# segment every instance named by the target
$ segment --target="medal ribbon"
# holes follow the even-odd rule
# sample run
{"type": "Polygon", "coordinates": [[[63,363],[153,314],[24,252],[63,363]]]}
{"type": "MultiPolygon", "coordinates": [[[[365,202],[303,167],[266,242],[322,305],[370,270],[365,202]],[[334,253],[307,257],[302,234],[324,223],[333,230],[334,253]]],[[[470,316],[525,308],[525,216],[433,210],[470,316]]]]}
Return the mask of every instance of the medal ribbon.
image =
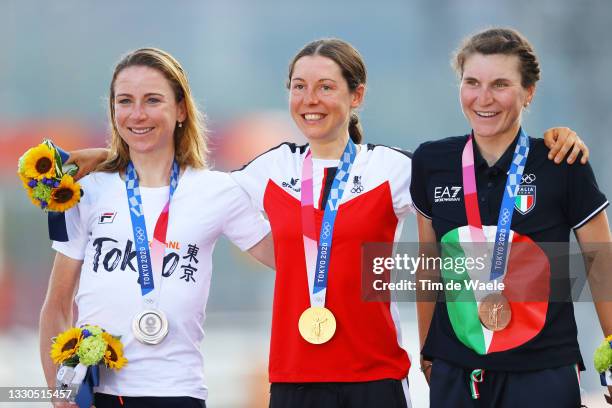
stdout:
{"type": "Polygon", "coordinates": [[[479,389],[478,384],[483,382],[484,378],[485,370],[481,369],[476,369],[471,372],[470,377],[470,388],[472,399],[479,399],[480,397],[479,389]]]}
{"type": "Polygon", "coordinates": [[[155,226],[153,239],[149,251],[149,243],[137,174],[131,161],[127,165],[125,182],[135,246],[141,292],[144,302],[151,305],[157,305],[159,294],[159,288],[155,290],[154,280],[158,281],[160,287],[163,268],[163,260],[165,254],[170,202],[178,185],[179,167],[175,159],[173,163],[170,179],[170,190],[168,200],[158,218],[155,226]]]}
{"type": "Polygon", "coordinates": [[[341,157],[340,162],[331,187],[325,208],[318,243],[316,239],[316,231],[313,188],[313,167],[311,151],[309,148],[303,163],[301,186],[301,213],[303,240],[306,264],[308,274],[310,301],[312,307],[324,307],[325,303],[330,256],[331,255],[333,231],[339,204],[346,186],[352,166],[356,156],[357,147],[350,138],[341,157]]]}
{"type": "MultiPolygon", "coordinates": [[[[506,182],[498,219],[491,265],[490,280],[494,280],[504,275],[509,245],[510,229],[514,211],[514,202],[522,177],[529,151],[529,138],[520,127],[519,138],[513,156],[506,182]]],[[[472,242],[487,242],[483,231],[478,200],[475,175],[473,145],[473,133],[469,137],[462,154],[462,172],[465,208],[472,242]]]]}

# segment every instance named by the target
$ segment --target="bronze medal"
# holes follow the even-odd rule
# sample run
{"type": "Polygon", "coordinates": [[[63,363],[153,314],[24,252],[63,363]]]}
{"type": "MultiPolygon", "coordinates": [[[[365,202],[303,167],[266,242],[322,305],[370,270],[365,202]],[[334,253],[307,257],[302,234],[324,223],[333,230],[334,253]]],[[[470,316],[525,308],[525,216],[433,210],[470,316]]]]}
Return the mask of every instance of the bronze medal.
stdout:
{"type": "Polygon", "coordinates": [[[336,321],[334,316],[330,310],[324,307],[310,307],[304,311],[300,317],[298,325],[299,331],[304,340],[312,344],[322,344],[330,340],[334,335],[336,328],[336,321]]]}
{"type": "Polygon", "coordinates": [[[499,293],[494,293],[486,296],[480,303],[478,309],[479,319],[483,326],[492,331],[501,331],[507,327],[511,320],[511,310],[510,305],[506,298],[499,293]]]}

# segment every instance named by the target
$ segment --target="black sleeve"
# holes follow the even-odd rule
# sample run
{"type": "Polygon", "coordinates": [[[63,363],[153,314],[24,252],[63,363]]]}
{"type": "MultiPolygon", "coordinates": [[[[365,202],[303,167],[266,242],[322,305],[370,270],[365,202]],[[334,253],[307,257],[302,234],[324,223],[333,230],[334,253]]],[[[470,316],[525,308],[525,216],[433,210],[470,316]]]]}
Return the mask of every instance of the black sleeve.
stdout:
{"type": "Polygon", "coordinates": [[[69,241],[65,217],[65,213],[61,212],[48,212],[48,221],[49,239],[54,241],[65,242],[69,241]]]}
{"type": "Polygon", "coordinates": [[[589,163],[583,165],[577,163],[569,165],[568,172],[567,206],[569,225],[574,229],[580,228],[601,211],[607,207],[608,203],[606,197],[599,189],[592,168],[589,163]]]}
{"type": "Polygon", "coordinates": [[[412,200],[417,211],[426,217],[430,219],[432,218],[431,203],[428,198],[427,193],[427,187],[428,173],[425,164],[426,163],[423,145],[420,145],[414,153],[412,159],[412,166],[410,190],[412,200]]]}

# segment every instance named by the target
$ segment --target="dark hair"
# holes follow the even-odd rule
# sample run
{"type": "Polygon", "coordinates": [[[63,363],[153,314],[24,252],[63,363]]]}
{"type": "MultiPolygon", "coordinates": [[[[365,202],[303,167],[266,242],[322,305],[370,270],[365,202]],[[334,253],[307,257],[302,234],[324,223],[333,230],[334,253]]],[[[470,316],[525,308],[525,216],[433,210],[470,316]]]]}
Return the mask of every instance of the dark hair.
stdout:
{"type": "Polygon", "coordinates": [[[136,66],[143,66],[157,70],[167,79],[174,93],[176,102],[184,102],[185,106],[186,116],[180,127],[176,126],[174,132],[175,158],[181,167],[188,166],[199,168],[205,167],[207,154],[206,131],[202,114],[197,107],[191,92],[186,74],[179,62],[167,52],[154,48],[141,48],[124,55],[115,67],[110,85],[109,96],[109,118],[111,130],[110,150],[106,161],[100,164],[97,171],[114,172],[124,170],[129,162],[129,149],[127,144],[121,137],[115,123],[115,83],[118,76],[125,68],[136,66]]]}
{"type": "MultiPolygon", "coordinates": [[[[305,56],[322,56],[331,59],[340,67],[343,77],[346,81],[350,91],[354,92],[360,84],[366,85],[367,71],[363,59],[359,52],[349,43],[339,39],[333,38],[326,38],[313,41],[305,45],[293,58],[289,65],[288,80],[286,85],[289,89],[291,79],[296,62],[301,58],[305,56]]],[[[349,134],[352,140],[356,143],[361,143],[363,136],[363,131],[359,121],[359,115],[353,110],[350,115],[349,126],[349,134]]]]}
{"type": "Polygon", "coordinates": [[[464,64],[468,57],[477,53],[485,55],[497,54],[512,55],[518,56],[519,60],[519,69],[521,76],[521,84],[523,88],[527,88],[535,84],[540,78],[540,71],[539,62],[532,45],[523,35],[514,29],[506,28],[490,28],[475,34],[465,39],[454,55],[452,62],[453,67],[461,79],[463,75],[464,64]]]}

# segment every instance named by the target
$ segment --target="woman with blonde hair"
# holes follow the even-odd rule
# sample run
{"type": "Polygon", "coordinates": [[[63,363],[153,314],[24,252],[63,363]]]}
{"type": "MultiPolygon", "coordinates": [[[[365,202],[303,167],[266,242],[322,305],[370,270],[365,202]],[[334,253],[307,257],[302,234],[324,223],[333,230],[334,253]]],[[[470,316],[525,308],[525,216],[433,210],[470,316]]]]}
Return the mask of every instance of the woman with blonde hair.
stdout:
{"type": "Polygon", "coordinates": [[[126,54],[116,66],[110,85],[109,109],[112,134],[108,158],[92,173],[80,181],[85,194],[79,204],[65,214],[65,221],[51,229],[52,238],[64,236],[68,239],[54,241],[53,247],[57,252],[40,320],[40,352],[46,379],[50,387],[55,386],[55,368],[49,356],[51,337],[73,324],[72,305],[76,301],[78,309],[76,325],[98,325],[114,335],[121,336],[128,362],[120,372],[101,369],[99,385],[95,389],[95,407],[165,407],[169,406],[204,407],[207,396],[200,345],[203,338],[203,324],[212,271],[212,252],[217,238],[224,233],[239,247],[269,266],[274,266],[268,223],[251,207],[248,197],[228,175],[207,169],[205,160],[207,152],[202,119],[194,102],[185,73],[179,63],[169,54],[159,49],[144,48],[126,54]]]}

